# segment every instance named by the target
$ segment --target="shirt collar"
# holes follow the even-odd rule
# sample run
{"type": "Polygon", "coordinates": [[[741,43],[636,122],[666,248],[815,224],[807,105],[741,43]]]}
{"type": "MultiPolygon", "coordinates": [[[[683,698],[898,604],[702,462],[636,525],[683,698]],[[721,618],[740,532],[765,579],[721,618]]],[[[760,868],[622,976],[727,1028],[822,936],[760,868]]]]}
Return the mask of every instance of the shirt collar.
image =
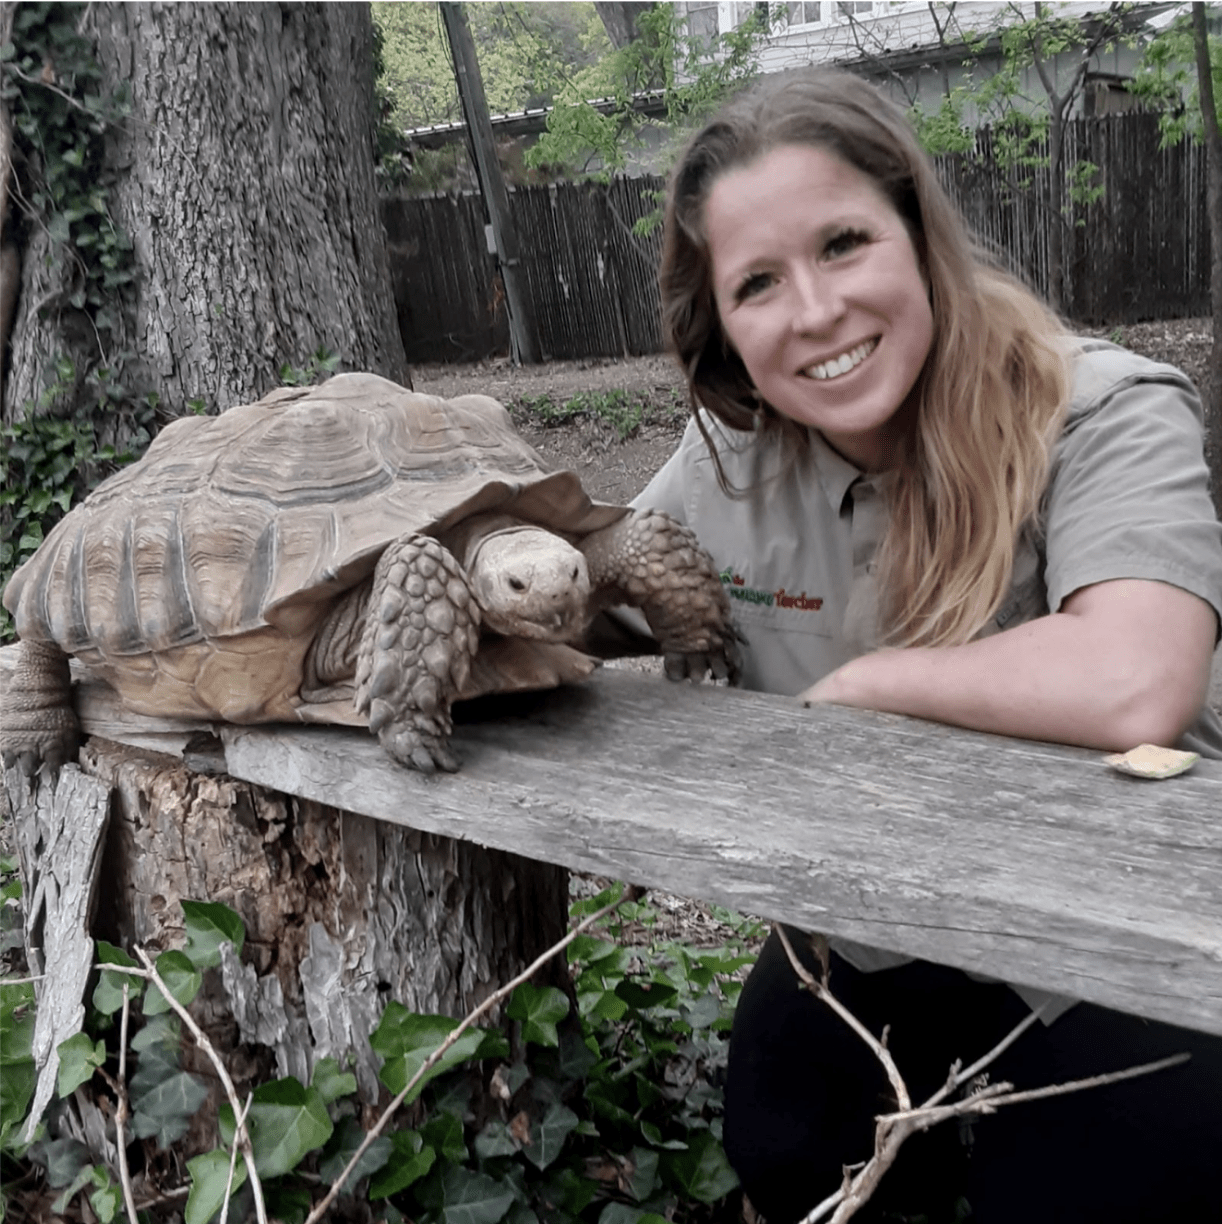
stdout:
{"type": "Polygon", "coordinates": [[[832,448],[817,431],[812,429],[808,433],[810,449],[822,487],[833,512],[839,515],[849,489],[853,483],[866,474],[832,448]]]}

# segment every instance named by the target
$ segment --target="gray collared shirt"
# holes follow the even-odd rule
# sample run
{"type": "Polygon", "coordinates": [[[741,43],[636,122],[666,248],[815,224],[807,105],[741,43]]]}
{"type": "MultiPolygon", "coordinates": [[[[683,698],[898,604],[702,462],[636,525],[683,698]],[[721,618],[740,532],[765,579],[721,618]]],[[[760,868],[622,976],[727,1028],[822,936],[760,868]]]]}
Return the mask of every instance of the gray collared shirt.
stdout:
{"type": "MultiPolygon", "coordinates": [[[[882,477],[866,476],[811,431],[808,446],[788,451],[781,436],[733,433],[710,421],[709,426],[735,497],[722,492],[704,439],[690,423],[678,450],[633,503],[667,512],[691,526],[717,565],[746,641],[743,685],[750,688],[793,696],[876,644],[878,602],[873,556],[887,524],[882,477]]],[[[1080,341],[1074,364],[1072,400],[1056,447],[1037,529],[1025,528],[1019,538],[1009,592],[981,635],[998,632],[1057,610],[1073,591],[1100,581],[1136,578],[1166,582],[1200,596],[1222,617],[1222,533],[1208,491],[1199,397],[1183,373],[1100,341],[1080,341]]],[[[1222,719],[1206,706],[1179,745],[1222,760],[1222,719]]],[[[866,971],[892,967],[910,958],[835,939],[832,945],[853,964],[866,971]]],[[[1046,1023],[1072,1004],[1041,991],[1014,987],[1032,1007],[1052,999],[1046,1023]]]]}

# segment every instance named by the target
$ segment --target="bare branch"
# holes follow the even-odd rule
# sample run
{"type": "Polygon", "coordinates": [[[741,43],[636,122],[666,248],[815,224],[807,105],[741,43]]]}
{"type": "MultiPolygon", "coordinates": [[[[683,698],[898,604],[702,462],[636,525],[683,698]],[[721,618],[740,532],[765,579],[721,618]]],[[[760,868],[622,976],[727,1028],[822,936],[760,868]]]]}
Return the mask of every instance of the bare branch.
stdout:
{"type": "Polygon", "coordinates": [[[234,1141],[231,1148],[229,1167],[224,1200],[220,1218],[220,1224],[227,1224],[228,1213],[236,1167],[236,1160],[238,1149],[238,1137],[245,1124],[245,1120],[253,1101],[253,1091],[248,1095],[235,1129],[234,1141]]]}
{"type": "Polygon", "coordinates": [[[776,923],[773,929],[777,932],[792,966],[799,977],[811,992],[829,1006],[862,1040],[870,1049],[883,1067],[893,1088],[901,1111],[908,1110],[910,1106],[910,1099],[907,1088],[888,1050],[869,1031],[823,984],[819,983],[799,961],[781,925],[776,923]]]}
{"type": "Polygon", "coordinates": [[[256,1214],[259,1224],[267,1224],[267,1215],[260,1182],[256,1170],[250,1138],[245,1126],[244,1113],[233,1083],[223,1063],[209,1039],[183,1005],[171,994],[145,950],[137,945],[134,951],[145,967],[143,972],[130,967],[109,964],[98,967],[109,970],[144,977],[155,985],[167,1002],[187,1027],[199,1047],[213,1064],[234,1112],[236,1140],[241,1147],[254,1195],[256,1214]]]}
{"type": "MultiPolygon", "coordinates": [[[[1058,1096],[1151,1074],[1187,1062],[1189,1054],[1180,1054],[1143,1065],[1039,1089],[1016,1092],[1012,1083],[1003,1081],[986,1085],[963,1099],[946,1105],[940,1103],[950,1094],[974,1078],[1020,1038],[1042,1015],[1048,1003],[1030,1013],[987,1053],[964,1070],[957,1063],[949,1073],[946,1084],[918,1107],[904,1106],[894,1112],[876,1116],[875,1153],[852,1178],[847,1171],[844,1185],[817,1205],[802,1219],[801,1224],[816,1224],[831,1214],[831,1224],[844,1224],[869,1200],[885,1173],[894,1162],[904,1141],[912,1134],[957,1117],[992,1114],[998,1107],[1058,1096]]],[[[836,1012],[869,1046],[886,1071],[899,1099],[907,1100],[907,1092],[888,1050],[832,994],[825,984],[818,983],[797,958],[783,928],[775,926],[793,968],[807,988],[836,1012]]]]}
{"type": "Polygon", "coordinates": [[[130,1224],[139,1224],[137,1212],[127,1159],[125,1126],[129,1113],[129,1104],[126,1086],[126,1056],[130,1009],[129,994],[129,984],[126,980],[123,984],[123,999],[120,1030],[117,1093],[118,1100],[115,1117],[116,1141],[121,1185],[126,1209],[130,1224]]]}

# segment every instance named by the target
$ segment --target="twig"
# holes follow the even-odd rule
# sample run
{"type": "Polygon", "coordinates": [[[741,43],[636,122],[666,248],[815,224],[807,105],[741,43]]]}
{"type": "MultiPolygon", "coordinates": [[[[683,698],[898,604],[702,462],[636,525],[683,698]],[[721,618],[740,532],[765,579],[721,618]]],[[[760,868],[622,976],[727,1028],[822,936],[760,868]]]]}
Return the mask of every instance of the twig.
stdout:
{"type": "Polygon", "coordinates": [[[3,70],[29,84],[45,89],[58,96],[72,107],[83,112],[94,119],[99,119],[99,115],[56,85],[39,77],[32,77],[17,67],[10,61],[3,65],[3,70]]]}
{"type": "Polygon", "coordinates": [[[142,947],[136,945],[135,952],[146,968],[142,971],[131,967],[110,964],[100,965],[99,968],[146,978],[156,986],[167,1002],[188,1028],[199,1047],[211,1061],[226,1092],[235,1116],[235,1140],[241,1147],[254,1195],[258,1224],[267,1224],[267,1216],[261,1186],[255,1166],[250,1139],[244,1123],[242,1109],[233,1083],[223,1063],[212,1044],[184,1006],[175,999],[158,973],[152,961],[142,947]]]}
{"type": "Polygon", "coordinates": [[[780,938],[790,962],[798,976],[813,994],[828,1005],[870,1048],[885,1070],[896,1096],[900,1110],[907,1110],[912,1106],[907,1088],[888,1050],[844,1005],[839,1002],[826,986],[816,980],[798,959],[782,926],[778,923],[773,926],[780,938]]]}
{"type": "Polygon", "coordinates": [[[987,1053],[966,1069],[961,1071],[953,1068],[946,1085],[922,1104],[921,1109],[929,1109],[939,1104],[946,1096],[971,1080],[993,1062],[1039,1019],[1051,1004],[1050,999],[1030,1013],[987,1053]]]}
{"type": "MultiPolygon", "coordinates": [[[[814,1207],[799,1224],[817,1224],[832,1212],[831,1224],[842,1224],[869,1200],[887,1169],[893,1164],[903,1143],[913,1132],[926,1130],[943,1121],[970,1114],[991,1114],[1000,1106],[1048,1098],[1131,1079],[1183,1064],[1191,1055],[1183,1053],[1146,1064],[1083,1079],[1015,1093],[1012,1083],[1002,1081],[985,1087],[963,1099],[945,1106],[940,1103],[991,1064],[1041,1017],[1048,1003],[1027,1015],[985,1055],[965,1069],[953,1066],[944,1085],[917,1108],[906,1105],[891,1113],[876,1116],[875,1153],[851,1179],[846,1172],[845,1184],[814,1207]]],[[[775,928],[798,977],[863,1039],[886,1070],[898,1100],[908,1100],[907,1089],[888,1051],[831,993],[827,986],[816,981],[798,960],[783,929],[777,924],[775,928]]]]}
{"type": "Polygon", "coordinates": [[[411,1091],[422,1078],[469,1027],[532,976],[550,959],[570,944],[577,936],[625,902],[638,899],[644,892],[639,886],[627,885],[620,897],[591,915],[545,952],[516,977],[493,993],[463,1019],[460,1023],[426,1059],[401,1091],[387,1107],[323,1198],[313,1209],[304,1224],[316,1224],[320,1220],[367,1149],[380,1134],[411,1091]]]}
{"type": "Polygon", "coordinates": [[[231,1148],[230,1160],[225,1195],[220,1218],[220,1224],[227,1224],[228,1212],[236,1166],[236,1160],[238,1148],[238,1137],[241,1132],[240,1128],[244,1127],[246,1117],[253,1101],[253,1091],[248,1095],[235,1129],[234,1143],[231,1148]]]}
{"type": "Polygon", "coordinates": [[[130,1224],[139,1224],[138,1215],[127,1161],[125,1128],[129,1107],[126,1085],[126,1057],[130,1007],[128,981],[123,982],[123,1002],[121,1018],[118,1074],[116,1087],[118,1099],[115,1118],[117,1151],[121,1184],[130,1224]]]}

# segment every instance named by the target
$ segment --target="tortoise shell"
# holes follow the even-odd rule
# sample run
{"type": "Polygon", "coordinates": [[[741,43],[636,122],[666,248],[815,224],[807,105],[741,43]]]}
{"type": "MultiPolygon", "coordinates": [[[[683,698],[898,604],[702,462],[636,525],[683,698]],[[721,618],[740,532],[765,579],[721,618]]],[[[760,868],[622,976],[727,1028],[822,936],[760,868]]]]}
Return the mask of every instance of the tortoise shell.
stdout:
{"type": "Polygon", "coordinates": [[[318,387],[278,389],[257,402],[210,417],[185,417],[166,426],[141,460],[106,480],[55,527],[37,553],[17,571],[3,594],[20,638],[54,642],[113,685],[127,704],[140,712],[245,722],[293,718],[361,723],[353,710],[305,710],[299,694],[304,654],[336,599],[371,574],[386,545],[408,532],[438,535],[470,514],[494,510],[555,530],[571,540],[616,521],[628,509],[592,503],[572,472],[553,473],[515,431],[502,404],[476,394],[450,400],[414,393],[373,374],[339,374],[318,387]]]}

